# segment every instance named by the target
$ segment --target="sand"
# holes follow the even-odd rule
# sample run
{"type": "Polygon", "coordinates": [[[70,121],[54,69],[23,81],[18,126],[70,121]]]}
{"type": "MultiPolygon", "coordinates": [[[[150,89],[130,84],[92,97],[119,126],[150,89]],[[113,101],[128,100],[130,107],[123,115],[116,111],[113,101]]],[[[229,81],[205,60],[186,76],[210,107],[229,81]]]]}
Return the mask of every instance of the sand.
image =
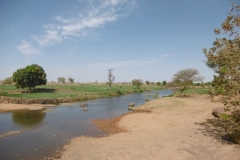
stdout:
{"type": "Polygon", "coordinates": [[[25,104],[10,104],[0,103],[0,112],[5,112],[17,110],[29,109],[30,110],[37,110],[50,107],[57,106],[53,104],[29,104],[31,105],[25,104]]]}
{"type": "Polygon", "coordinates": [[[173,97],[157,99],[146,103],[139,108],[152,111],[148,113],[143,112],[127,114],[110,120],[94,120],[93,122],[101,129],[109,132],[109,136],[99,138],[85,137],[84,136],[73,138],[70,143],[64,146],[64,151],[61,158],[63,160],[118,160],[180,160],[184,159],[195,160],[210,160],[214,159],[223,160],[229,159],[234,160],[240,159],[240,149],[238,145],[222,139],[225,137],[224,132],[221,128],[214,127],[212,124],[216,121],[211,114],[212,108],[222,105],[211,102],[209,96],[197,96],[189,98],[181,98],[173,97]]]}

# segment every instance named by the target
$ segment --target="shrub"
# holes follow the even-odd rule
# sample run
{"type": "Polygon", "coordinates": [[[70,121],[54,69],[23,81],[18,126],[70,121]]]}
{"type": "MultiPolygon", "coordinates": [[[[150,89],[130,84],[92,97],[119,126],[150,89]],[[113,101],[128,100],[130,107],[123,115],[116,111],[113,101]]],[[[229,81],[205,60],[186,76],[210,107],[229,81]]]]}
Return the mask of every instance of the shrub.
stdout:
{"type": "Polygon", "coordinates": [[[2,84],[12,84],[13,82],[13,81],[12,77],[7,77],[6,79],[2,81],[2,84]]]}

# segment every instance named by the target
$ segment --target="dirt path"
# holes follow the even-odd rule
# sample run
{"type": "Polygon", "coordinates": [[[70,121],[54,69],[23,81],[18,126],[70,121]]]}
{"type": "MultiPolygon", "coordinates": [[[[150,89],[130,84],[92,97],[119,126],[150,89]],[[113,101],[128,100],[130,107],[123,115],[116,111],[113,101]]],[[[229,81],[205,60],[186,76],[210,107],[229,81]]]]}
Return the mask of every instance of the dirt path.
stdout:
{"type": "Polygon", "coordinates": [[[214,122],[213,116],[211,114],[211,109],[220,105],[210,102],[209,98],[205,96],[199,96],[192,98],[163,98],[148,102],[140,107],[143,109],[148,109],[152,110],[152,113],[139,113],[126,115],[119,119],[117,124],[124,132],[113,134],[107,137],[97,138],[79,137],[72,139],[71,143],[64,147],[65,150],[61,159],[66,160],[88,160],[108,160],[122,159],[131,160],[169,160],[180,160],[185,159],[210,160],[214,159],[223,160],[231,159],[232,160],[240,160],[240,150],[239,146],[227,141],[222,140],[223,130],[214,127],[208,122],[214,122]]]}

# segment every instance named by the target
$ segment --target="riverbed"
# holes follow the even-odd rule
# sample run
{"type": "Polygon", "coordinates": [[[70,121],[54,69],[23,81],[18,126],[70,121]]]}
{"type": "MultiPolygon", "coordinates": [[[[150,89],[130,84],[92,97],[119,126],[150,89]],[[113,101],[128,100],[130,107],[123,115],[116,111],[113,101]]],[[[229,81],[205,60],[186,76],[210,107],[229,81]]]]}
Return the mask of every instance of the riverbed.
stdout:
{"type": "Polygon", "coordinates": [[[101,137],[107,134],[95,127],[91,122],[92,119],[107,119],[115,117],[128,112],[128,104],[132,102],[137,106],[144,103],[148,98],[149,100],[173,93],[169,90],[163,90],[146,93],[126,95],[117,97],[106,98],[73,103],[74,104],[67,104],[36,110],[24,110],[1,113],[0,116],[0,135],[4,134],[7,136],[0,138],[0,159],[25,159],[23,160],[32,159],[42,159],[45,157],[50,157],[65,145],[71,138],[82,136],[101,137]],[[89,106],[82,107],[79,105],[84,102],[89,106]],[[17,133],[8,135],[5,134],[13,131],[17,133]],[[87,112],[83,110],[87,108],[87,112]]]}

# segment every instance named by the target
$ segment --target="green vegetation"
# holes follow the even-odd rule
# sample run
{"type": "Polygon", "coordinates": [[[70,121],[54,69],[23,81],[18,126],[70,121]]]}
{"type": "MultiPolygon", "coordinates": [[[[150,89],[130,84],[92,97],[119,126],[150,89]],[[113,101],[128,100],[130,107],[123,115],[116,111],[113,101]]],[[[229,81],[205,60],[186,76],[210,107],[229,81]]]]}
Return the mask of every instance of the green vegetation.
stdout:
{"type": "Polygon", "coordinates": [[[162,83],[163,86],[164,84],[164,87],[167,83],[168,82],[164,80],[162,83]]]}
{"type": "Polygon", "coordinates": [[[221,34],[220,38],[216,38],[214,42],[212,47],[208,49],[205,48],[203,51],[207,59],[206,63],[209,68],[213,69],[216,74],[212,83],[213,87],[211,91],[211,95],[215,101],[214,97],[218,96],[216,101],[224,104],[226,110],[230,110],[231,114],[229,119],[225,117],[228,121],[226,125],[228,134],[233,135],[233,139],[239,139],[240,135],[240,111],[239,107],[240,101],[239,94],[240,96],[240,70],[239,72],[240,64],[240,37],[239,33],[240,29],[240,5],[233,3],[228,15],[226,19],[222,24],[221,29],[216,29],[214,30],[217,35],[222,33],[227,34],[227,38],[222,36],[221,34]],[[229,109],[232,108],[232,110],[229,109]]]}
{"type": "Polygon", "coordinates": [[[172,82],[170,82],[167,84],[167,88],[172,88],[176,91],[180,92],[181,96],[187,88],[189,86],[193,85],[193,81],[202,81],[203,79],[203,77],[199,76],[199,74],[198,70],[194,69],[190,69],[191,68],[187,69],[184,69],[179,71],[175,74],[174,75],[172,82]]]}
{"type": "Polygon", "coordinates": [[[141,79],[133,79],[132,81],[132,85],[137,87],[138,90],[140,86],[141,87],[143,84],[143,83],[141,79]]]}
{"type": "Polygon", "coordinates": [[[164,97],[173,97],[175,95],[171,94],[167,96],[161,96],[164,97]]]}
{"type": "Polygon", "coordinates": [[[4,80],[3,80],[2,84],[12,84],[13,82],[13,81],[12,77],[8,77],[4,80]]]}
{"type": "Polygon", "coordinates": [[[145,81],[145,82],[148,86],[150,83],[149,81],[145,81]]]}
{"type": "Polygon", "coordinates": [[[33,90],[35,90],[35,86],[41,85],[45,85],[47,81],[46,76],[46,74],[43,68],[36,64],[32,64],[24,68],[19,69],[15,72],[13,74],[13,81],[15,82],[15,86],[18,88],[24,88],[28,87],[30,91],[33,90]]]}
{"type": "Polygon", "coordinates": [[[182,93],[185,94],[201,94],[199,95],[204,94],[209,94],[209,89],[205,88],[188,88],[182,93]]]}
{"type": "Polygon", "coordinates": [[[6,96],[18,98],[22,97],[29,98],[63,98],[67,97],[72,99],[75,100],[83,100],[100,98],[116,96],[134,93],[138,93],[146,91],[154,90],[158,90],[162,89],[162,88],[156,85],[152,86],[143,85],[141,89],[139,89],[135,86],[129,85],[119,85],[113,84],[111,88],[105,85],[95,84],[82,84],[78,85],[74,84],[70,84],[66,85],[62,84],[57,84],[59,85],[53,85],[37,86],[33,92],[31,93],[25,93],[25,90],[19,89],[15,89],[17,88],[13,85],[1,85],[0,88],[0,95],[2,96],[6,96]]]}
{"type": "Polygon", "coordinates": [[[74,79],[71,77],[69,77],[68,80],[70,83],[74,83],[74,79]]]}

